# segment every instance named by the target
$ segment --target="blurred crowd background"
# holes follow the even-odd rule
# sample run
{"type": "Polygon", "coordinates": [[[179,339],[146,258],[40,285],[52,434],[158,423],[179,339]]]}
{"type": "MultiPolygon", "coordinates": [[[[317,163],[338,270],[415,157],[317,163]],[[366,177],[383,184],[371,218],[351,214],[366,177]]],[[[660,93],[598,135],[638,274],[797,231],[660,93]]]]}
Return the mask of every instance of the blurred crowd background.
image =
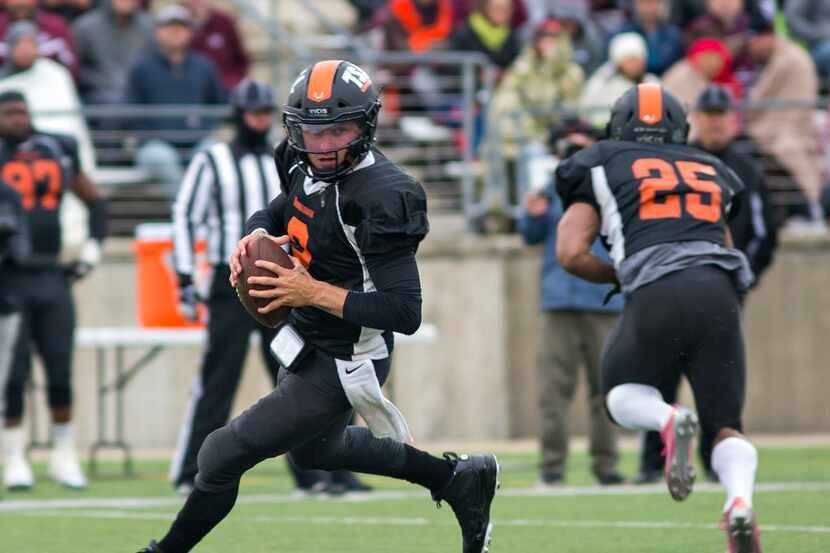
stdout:
{"type": "Polygon", "coordinates": [[[329,57],[347,58],[365,66],[384,89],[379,144],[427,186],[433,211],[464,212],[473,231],[512,232],[525,192],[542,187],[556,158],[552,140],[560,123],[578,117],[602,132],[613,100],[634,82],[659,81],[691,106],[708,83],[729,88],[741,114],[736,131],[744,150],[763,161],[777,220],[803,232],[823,232],[827,209],[828,137],[827,106],[823,96],[830,82],[830,6],[810,0],[317,0],[302,2],[247,0],[189,0],[181,5],[137,0],[5,1],[0,19],[2,74],[0,90],[23,89],[40,130],[71,133],[81,142],[83,162],[98,184],[111,192],[113,233],[131,235],[138,221],[165,216],[192,153],[221,135],[229,91],[247,75],[272,83],[281,98],[297,69],[313,60],[329,57]]]}

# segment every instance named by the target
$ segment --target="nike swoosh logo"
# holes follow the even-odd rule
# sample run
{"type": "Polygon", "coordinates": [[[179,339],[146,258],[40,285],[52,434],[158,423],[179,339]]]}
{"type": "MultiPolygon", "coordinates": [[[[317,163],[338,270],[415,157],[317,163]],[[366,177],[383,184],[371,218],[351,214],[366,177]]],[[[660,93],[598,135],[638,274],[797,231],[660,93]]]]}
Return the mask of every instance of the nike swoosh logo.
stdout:
{"type": "Polygon", "coordinates": [[[359,369],[360,368],[359,366],[350,370],[348,369],[349,368],[345,369],[345,373],[348,375],[353,373],[359,369]]]}

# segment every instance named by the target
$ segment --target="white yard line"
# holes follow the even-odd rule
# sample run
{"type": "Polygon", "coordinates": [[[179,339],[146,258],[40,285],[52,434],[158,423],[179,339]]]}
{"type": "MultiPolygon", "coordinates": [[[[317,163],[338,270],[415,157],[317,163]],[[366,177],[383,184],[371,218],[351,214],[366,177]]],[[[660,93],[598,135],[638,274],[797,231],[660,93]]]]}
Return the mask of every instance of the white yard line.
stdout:
{"type": "MultiPolygon", "coordinates": [[[[319,516],[265,516],[238,516],[233,519],[239,522],[274,524],[364,525],[377,526],[426,526],[431,525],[454,526],[455,522],[451,520],[431,520],[420,517],[345,517],[319,516]]],[[[542,527],[616,529],[719,529],[716,524],[641,521],[562,520],[549,519],[493,519],[496,526],[531,527],[542,527]]],[[[90,511],[31,510],[19,514],[27,517],[42,518],[76,518],[171,521],[176,515],[160,513],[148,513],[120,510],[90,511]]],[[[803,526],[764,524],[762,528],[764,532],[830,533],[830,526],[803,526]]]]}
{"type": "MultiPolygon", "coordinates": [[[[162,507],[177,507],[183,503],[184,498],[172,496],[159,497],[84,498],[58,499],[0,500],[0,512],[12,512],[33,510],[64,509],[136,509],[162,507]]],[[[663,495],[667,493],[664,484],[641,486],[627,485],[610,487],[590,486],[581,487],[525,488],[502,489],[499,493],[499,497],[554,497],[640,495],[663,495]]],[[[287,503],[310,500],[321,501],[370,502],[407,499],[427,499],[428,495],[422,491],[374,491],[370,493],[350,494],[336,498],[325,496],[316,496],[312,498],[295,494],[279,495],[274,494],[246,495],[239,496],[237,504],[264,504],[287,503]]],[[[755,490],[759,493],[786,492],[823,492],[830,491],[830,482],[774,482],[757,484],[755,490]]],[[[694,493],[724,493],[718,484],[702,483],[695,486],[694,493]]]]}

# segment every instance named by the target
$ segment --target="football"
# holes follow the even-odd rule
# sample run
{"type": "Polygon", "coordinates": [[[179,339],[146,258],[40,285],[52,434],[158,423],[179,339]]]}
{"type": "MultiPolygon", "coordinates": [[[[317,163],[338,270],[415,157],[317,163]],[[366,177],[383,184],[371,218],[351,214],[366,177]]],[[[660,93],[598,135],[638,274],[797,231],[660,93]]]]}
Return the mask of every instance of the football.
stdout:
{"type": "Polygon", "coordinates": [[[249,290],[270,288],[265,286],[250,284],[246,281],[252,276],[275,276],[274,273],[256,266],[255,261],[260,259],[276,263],[286,268],[292,268],[293,264],[288,254],[279,246],[264,236],[260,236],[249,243],[247,247],[248,255],[241,258],[242,272],[239,277],[236,288],[239,299],[250,315],[262,325],[273,328],[285,320],[291,312],[291,307],[283,307],[268,313],[261,313],[256,310],[265,306],[273,300],[273,298],[256,298],[249,295],[249,290]]]}

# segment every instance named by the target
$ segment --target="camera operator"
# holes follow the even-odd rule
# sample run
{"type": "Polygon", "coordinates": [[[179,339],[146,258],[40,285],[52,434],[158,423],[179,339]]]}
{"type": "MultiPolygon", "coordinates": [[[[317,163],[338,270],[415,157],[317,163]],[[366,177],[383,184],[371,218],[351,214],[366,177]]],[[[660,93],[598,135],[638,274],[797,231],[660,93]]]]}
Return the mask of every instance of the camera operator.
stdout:
{"type": "MultiPolygon", "coordinates": [[[[564,482],[568,447],[568,410],[574,395],[579,370],[584,369],[587,376],[590,414],[590,451],[593,475],[601,485],[621,484],[625,479],[617,470],[618,456],[615,432],[605,412],[603,396],[601,392],[599,359],[603,343],[615,322],[622,307],[622,299],[618,295],[605,304],[607,288],[581,280],[565,272],[556,259],[557,226],[562,214],[562,204],[555,190],[555,182],[550,182],[545,188],[528,194],[525,201],[525,212],[518,222],[518,229],[528,245],[544,243],[544,259],[541,277],[541,321],[537,354],[537,397],[540,416],[540,445],[542,460],[539,477],[541,486],[553,486],[564,482]]],[[[598,140],[597,131],[581,120],[571,117],[565,118],[550,132],[550,148],[561,161],[598,140]]],[[[594,254],[607,258],[598,242],[594,246],[594,254]]]]}

